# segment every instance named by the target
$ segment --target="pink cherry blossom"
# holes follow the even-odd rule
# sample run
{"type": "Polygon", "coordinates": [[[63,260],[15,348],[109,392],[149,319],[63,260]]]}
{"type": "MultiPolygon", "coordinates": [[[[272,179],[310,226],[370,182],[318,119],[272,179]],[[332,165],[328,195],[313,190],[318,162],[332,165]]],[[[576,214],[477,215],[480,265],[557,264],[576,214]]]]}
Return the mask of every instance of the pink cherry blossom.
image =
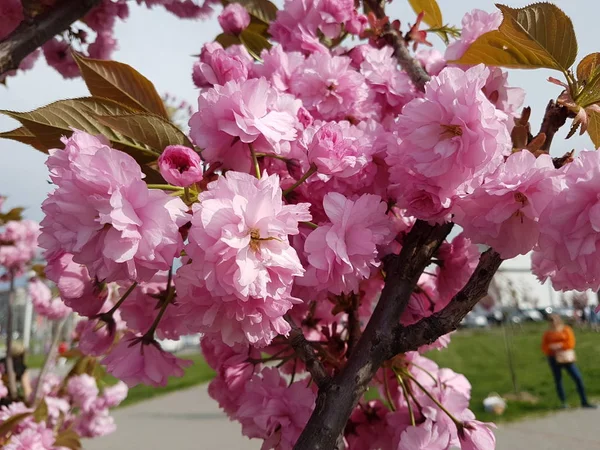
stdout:
{"type": "Polygon", "coordinates": [[[290,83],[291,92],[301,99],[303,104],[314,117],[326,120],[341,120],[349,116],[363,116],[362,108],[364,108],[363,102],[367,100],[369,92],[364,76],[350,67],[351,59],[344,56],[332,56],[327,53],[313,53],[293,72],[290,83]]]}
{"type": "Polygon", "coordinates": [[[104,387],[102,394],[100,398],[104,408],[110,408],[118,406],[127,396],[128,392],[128,388],[126,384],[120,381],[119,382],[111,386],[104,387]]]}
{"type": "Polygon", "coordinates": [[[218,17],[218,21],[225,33],[239,34],[243,30],[250,24],[250,16],[245,7],[238,3],[231,3],[224,8],[222,12],[218,17]]]}
{"type": "Polygon", "coordinates": [[[155,340],[147,340],[128,331],[112,350],[102,361],[109,373],[123,381],[130,387],[141,383],[156,386],[166,386],[169,376],[179,377],[183,376],[185,368],[192,364],[192,361],[178,358],[162,350],[160,346],[155,340]]]}
{"type": "Polygon", "coordinates": [[[242,433],[251,438],[260,438],[266,440],[262,448],[270,448],[291,449],[295,443],[307,422],[314,407],[315,393],[309,389],[304,381],[297,381],[288,386],[288,382],[282,377],[276,368],[264,368],[260,375],[255,375],[248,383],[244,393],[240,399],[240,406],[235,418],[242,423],[242,433]]]}
{"type": "Polygon", "coordinates": [[[48,318],[51,320],[58,320],[67,316],[72,310],[59,299],[52,297],[52,293],[49,287],[44,282],[37,278],[35,278],[29,281],[28,291],[32,302],[33,307],[37,314],[48,318]]]}
{"type": "Polygon", "coordinates": [[[199,155],[193,149],[179,145],[172,145],[166,147],[158,160],[158,166],[161,174],[166,181],[172,185],[186,187],[202,180],[203,172],[202,162],[199,155]]]}
{"type": "Polygon", "coordinates": [[[229,81],[223,86],[215,86],[200,95],[198,102],[198,110],[190,120],[190,135],[196,145],[203,148],[203,157],[208,163],[221,162],[225,168],[249,172],[251,165],[250,143],[256,152],[283,154],[289,146],[289,141],[296,139],[296,115],[302,103],[288,95],[282,94],[273,88],[265,78],[238,81],[229,81]]]}
{"type": "Polygon", "coordinates": [[[70,378],[67,384],[67,392],[70,397],[74,405],[81,408],[85,411],[89,410],[95,400],[98,397],[99,391],[95,378],[86,374],[80,374],[82,375],[77,375],[70,378]]]}
{"type": "Polygon", "coordinates": [[[42,222],[42,234],[39,241],[49,259],[63,252],[71,253],[75,262],[85,265],[91,275],[102,281],[110,281],[147,278],[160,270],[167,270],[184,245],[178,228],[187,222],[186,205],[178,198],[172,197],[160,190],[149,190],[143,181],[140,167],[131,156],[107,146],[106,141],[75,131],[74,137],[64,140],[66,151],[57,149],[51,150],[47,165],[51,172],[51,177],[58,188],[48,196],[42,206],[46,216],[42,222]],[[97,251],[98,247],[102,249],[101,257],[97,251]]]}
{"type": "Polygon", "coordinates": [[[380,400],[369,401],[366,405],[361,405],[355,408],[350,419],[348,428],[350,431],[345,433],[345,438],[347,442],[347,448],[354,450],[369,450],[373,448],[385,448],[389,443],[388,429],[386,421],[386,416],[390,411],[380,400]]]}
{"type": "Polygon", "coordinates": [[[63,253],[48,261],[45,270],[46,275],[50,281],[55,282],[60,294],[62,301],[69,307],[79,314],[85,316],[89,317],[93,316],[99,312],[107,298],[108,293],[106,288],[100,283],[90,278],[89,273],[85,266],[73,262],[73,255],[68,253],[63,253]]]}
{"type": "Polygon", "coordinates": [[[334,122],[330,122],[320,127],[313,137],[308,149],[308,158],[311,163],[315,164],[319,173],[344,178],[354,175],[360,171],[369,161],[358,140],[344,134],[344,130],[348,130],[348,126],[343,128],[338,124],[334,122]]]}
{"type": "Polygon", "coordinates": [[[230,81],[242,82],[248,78],[248,65],[244,59],[237,55],[225,50],[221,47],[216,47],[209,44],[205,44],[201,52],[199,60],[194,63],[193,67],[192,78],[195,85],[200,88],[209,88],[215,85],[223,85],[230,81]]]}
{"type": "Polygon", "coordinates": [[[533,271],[543,282],[549,277],[555,290],[573,290],[600,289],[600,266],[595,255],[599,244],[598,233],[600,229],[600,205],[598,198],[600,191],[600,182],[597,175],[600,170],[600,155],[594,151],[582,151],[574,161],[561,169],[561,190],[553,195],[549,203],[539,216],[539,239],[533,255],[533,271]]]}
{"type": "Polygon", "coordinates": [[[230,172],[209,184],[207,190],[200,194],[199,203],[194,205],[194,212],[186,250],[201,278],[205,280],[207,288],[215,295],[231,294],[243,300],[250,296],[261,298],[267,297],[284,298],[288,296],[294,278],[302,275],[304,271],[295,251],[289,244],[288,235],[297,235],[299,222],[311,220],[308,204],[284,205],[281,199],[282,194],[277,175],[264,176],[259,180],[247,174],[230,172]]]}
{"type": "Polygon", "coordinates": [[[274,45],[271,49],[262,51],[261,56],[263,60],[263,64],[257,64],[252,67],[252,72],[254,77],[264,77],[269,80],[272,85],[281,92],[288,92],[291,87],[291,77],[295,70],[304,62],[305,58],[300,52],[286,52],[281,45],[274,45]]]}
{"type": "Polygon", "coordinates": [[[451,243],[443,243],[440,247],[438,251],[437,257],[439,261],[439,268],[436,272],[437,289],[440,296],[447,298],[451,298],[463,288],[477,266],[479,258],[479,251],[476,245],[472,244],[470,239],[465,238],[465,233],[462,233],[453,239],[451,243]]]}
{"type": "Polygon", "coordinates": [[[465,423],[463,428],[459,432],[459,437],[461,446],[461,450],[486,450],[495,448],[496,438],[491,428],[495,428],[494,424],[480,422],[475,420],[465,423]]]}
{"type": "Polygon", "coordinates": [[[279,42],[286,51],[300,51],[305,53],[320,52],[327,52],[326,47],[321,43],[317,34],[322,17],[318,8],[319,0],[303,0],[299,1],[291,0],[285,0],[284,7],[277,12],[276,20],[271,23],[268,31],[275,41],[279,42]]]}
{"type": "Polygon", "coordinates": [[[396,450],[445,450],[449,448],[450,444],[450,433],[442,426],[427,419],[424,423],[417,426],[410,426],[402,433],[396,450]]]}
{"type": "Polygon", "coordinates": [[[358,291],[358,281],[369,277],[372,269],[380,264],[377,258],[377,246],[387,244],[392,237],[391,222],[386,215],[387,206],[379,196],[366,194],[353,201],[334,191],[325,196],[323,205],[330,223],[321,224],[317,229],[311,232],[306,240],[304,248],[310,265],[307,272],[306,280],[302,280],[302,284],[325,287],[331,292],[338,294],[345,292],[358,291]]]}
{"type": "Polygon", "coordinates": [[[27,220],[11,221],[6,223],[2,230],[0,229],[0,259],[0,265],[16,275],[20,275],[24,270],[27,263],[34,258],[37,248],[37,239],[39,235],[39,226],[35,221],[27,220]]]}
{"type": "Polygon", "coordinates": [[[546,206],[557,193],[557,183],[552,180],[555,170],[550,156],[542,155],[537,158],[526,149],[510,156],[505,163],[501,165],[495,173],[487,177],[484,183],[468,196],[458,202],[455,212],[455,222],[462,226],[466,233],[474,242],[490,245],[505,259],[528,253],[537,243],[540,231],[539,217],[546,206]]]}
{"type": "Polygon", "coordinates": [[[499,12],[490,13],[477,9],[475,9],[464,16],[462,20],[462,27],[460,39],[455,41],[447,47],[445,54],[445,60],[451,60],[459,59],[476,39],[487,32],[495,30],[499,27],[502,21],[502,14],[499,12]]]}
{"type": "Polygon", "coordinates": [[[10,441],[2,448],[5,450],[53,450],[58,447],[53,446],[55,441],[53,430],[47,428],[42,424],[38,424],[19,433],[11,435],[10,441]]]}
{"type": "Polygon", "coordinates": [[[453,332],[444,335],[439,337],[437,340],[430,344],[419,347],[418,352],[421,353],[425,353],[432,350],[442,350],[448,347],[450,343],[453,332]]]}
{"type": "Polygon", "coordinates": [[[507,116],[492,105],[481,90],[489,72],[481,64],[466,71],[456,68],[446,68],[428,83],[424,98],[417,98],[405,105],[396,125],[397,143],[389,146],[386,161],[390,166],[391,191],[396,194],[399,207],[406,208],[409,214],[421,219],[437,221],[445,220],[455,200],[481,184],[485,176],[493,172],[513,148],[507,128],[507,116]]]}

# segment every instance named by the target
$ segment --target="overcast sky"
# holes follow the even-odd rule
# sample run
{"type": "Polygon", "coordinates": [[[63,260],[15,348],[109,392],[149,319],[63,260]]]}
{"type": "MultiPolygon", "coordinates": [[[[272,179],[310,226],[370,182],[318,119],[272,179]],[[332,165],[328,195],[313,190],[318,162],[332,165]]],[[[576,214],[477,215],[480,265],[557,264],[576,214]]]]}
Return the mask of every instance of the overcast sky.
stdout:
{"type": "MultiPolygon", "coordinates": [[[[116,34],[120,47],[113,59],[131,64],[154,83],[161,94],[168,92],[195,105],[198,93],[191,81],[192,55],[198,54],[202,44],[213,39],[220,31],[215,17],[203,22],[180,20],[160,9],[150,10],[137,6],[132,1],[130,19],[117,25],[116,34]]],[[[8,196],[7,206],[26,206],[26,217],[37,220],[42,218],[40,206],[46,195],[51,189],[44,164],[45,156],[32,148],[12,141],[0,140],[0,195],[8,196]]],[[[34,70],[9,78],[7,87],[0,86],[0,109],[27,111],[61,99],[85,96],[89,93],[81,80],[66,80],[39,60],[34,70]]],[[[572,19],[579,41],[579,59],[589,53],[600,50],[596,32],[600,8],[600,0],[554,0],[572,19]]],[[[510,73],[510,84],[524,88],[527,93],[526,102],[533,110],[531,122],[536,130],[548,100],[560,94],[560,88],[547,82],[548,75],[560,78],[560,73],[543,70],[528,71],[515,70],[510,73]]],[[[438,0],[446,23],[459,26],[463,14],[474,8],[495,11],[494,2],[490,0],[438,0]]],[[[558,155],[572,149],[592,148],[588,136],[577,136],[566,142],[563,138],[567,130],[563,129],[553,142],[552,153],[558,155]]],[[[414,22],[415,17],[406,0],[395,0],[388,8],[391,17],[400,19],[403,25],[414,22]]],[[[520,275],[544,301],[548,302],[548,289],[539,287],[532,276],[520,275]]],[[[14,128],[18,123],[0,115],[0,132],[14,128]]],[[[530,261],[526,257],[506,263],[506,267],[528,267],[530,261]]],[[[504,0],[505,4],[512,7],[522,7],[531,2],[504,0]]],[[[431,36],[431,41],[442,50],[443,44],[436,36],[431,36]]]]}

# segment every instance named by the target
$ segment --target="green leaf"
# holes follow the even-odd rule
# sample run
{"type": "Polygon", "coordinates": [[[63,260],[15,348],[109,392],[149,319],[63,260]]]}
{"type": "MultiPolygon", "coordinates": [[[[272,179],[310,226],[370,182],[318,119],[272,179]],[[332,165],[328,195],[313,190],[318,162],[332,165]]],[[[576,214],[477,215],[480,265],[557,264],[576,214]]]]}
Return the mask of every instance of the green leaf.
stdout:
{"type": "Polygon", "coordinates": [[[278,10],[275,4],[268,0],[222,0],[223,5],[227,5],[233,3],[238,3],[244,6],[250,15],[253,16],[267,24],[270,24],[276,18],[277,10],[278,10]]]}
{"type": "Polygon", "coordinates": [[[167,112],[163,101],[151,82],[132,67],[124,63],[86,58],[79,54],[73,52],[73,56],[79,67],[83,78],[92,96],[110,99],[135,109],[150,112],[168,118],[167,112]]]}
{"type": "Polygon", "coordinates": [[[470,46],[462,57],[452,63],[471,65],[483,63],[488,65],[522,69],[547,68],[558,70],[563,72],[569,69],[574,63],[577,53],[577,41],[571,20],[564,12],[554,5],[547,3],[538,3],[519,9],[515,9],[502,5],[495,5],[502,11],[504,18],[498,30],[486,33],[481,36],[470,46]]]}
{"type": "Polygon", "coordinates": [[[263,49],[270,49],[272,45],[267,39],[259,34],[253,32],[247,29],[244,29],[239,36],[242,43],[248,51],[252,57],[258,61],[262,61],[260,55],[263,49]]]}
{"type": "Polygon", "coordinates": [[[590,111],[588,114],[588,126],[587,131],[596,149],[600,148],[600,114],[594,111],[590,111]]]}
{"type": "Polygon", "coordinates": [[[223,48],[227,48],[233,45],[237,45],[241,44],[241,42],[238,36],[228,33],[220,33],[214,40],[223,46],[223,48]]]}
{"type": "Polygon", "coordinates": [[[411,6],[415,13],[419,14],[423,11],[425,13],[423,19],[424,22],[433,28],[439,28],[443,27],[443,23],[442,14],[436,0],[408,0],[411,6]]]}
{"type": "Polygon", "coordinates": [[[118,115],[130,114],[135,112],[131,108],[107,99],[89,98],[62,100],[29,112],[0,111],[1,113],[17,120],[32,133],[43,147],[47,150],[53,148],[62,148],[61,136],[70,136],[73,132],[72,128],[78,129],[94,135],[103,135],[110,140],[113,146],[130,154],[141,164],[154,160],[160,155],[143,144],[123,135],[101,123],[97,120],[95,116],[118,115]]]}
{"type": "Polygon", "coordinates": [[[18,208],[13,208],[6,213],[0,213],[0,223],[4,223],[10,221],[18,221],[22,220],[22,213],[25,209],[22,207],[16,207],[18,208]]]}
{"type": "Polygon", "coordinates": [[[159,154],[169,145],[183,145],[191,148],[193,145],[182,131],[170,122],[165,120],[158,116],[147,114],[130,114],[125,115],[96,116],[99,122],[122,134],[145,144],[159,154]]]}
{"type": "Polygon", "coordinates": [[[577,67],[577,77],[579,81],[589,81],[597,73],[600,68],[600,53],[592,53],[583,58],[580,62],[577,67]]]}
{"type": "Polygon", "coordinates": [[[29,145],[42,152],[47,154],[47,150],[38,140],[31,132],[24,127],[20,127],[14,130],[0,133],[0,138],[10,139],[24,144],[29,145]]]}
{"type": "Polygon", "coordinates": [[[78,450],[82,449],[82,447],[79,435],[74,431],[70,429],[63,431],[58,434],[55,441],[53,445],[56,447],[64,447],[68,448],[72,450],[78,450]]]}
{"type": "Polygon", "coordinates": [[[21,422],[32,414],[31,412],[26,412],[14,415],[9,418],[0,425],[0,438],[5,436],[12,431],[15,426],[16,426],[21,422]]]}
{"type": "Polygon", "coordinates": [[[38,423],[46,421],[48,417],[48,408],[47,404],[43,398],[33,413],[33,417],[36,423],[37,422],[38,423]]]}

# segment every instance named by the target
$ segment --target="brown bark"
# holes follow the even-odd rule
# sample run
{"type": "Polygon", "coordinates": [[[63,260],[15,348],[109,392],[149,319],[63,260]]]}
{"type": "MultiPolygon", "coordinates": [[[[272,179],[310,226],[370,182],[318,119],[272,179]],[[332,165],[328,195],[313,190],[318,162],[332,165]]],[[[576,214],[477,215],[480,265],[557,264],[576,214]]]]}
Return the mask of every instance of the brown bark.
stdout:
{"type": "Polygon", "coordinates": [[[94,7],[99,4],[101,0],[59,0],[56,5],[30,20],[25,20],[11,33],[0,41],[0,78],[9,71],[17,69],[24,58],[58,34],[66,30],[76,21],[84,16],[94,7]]]}

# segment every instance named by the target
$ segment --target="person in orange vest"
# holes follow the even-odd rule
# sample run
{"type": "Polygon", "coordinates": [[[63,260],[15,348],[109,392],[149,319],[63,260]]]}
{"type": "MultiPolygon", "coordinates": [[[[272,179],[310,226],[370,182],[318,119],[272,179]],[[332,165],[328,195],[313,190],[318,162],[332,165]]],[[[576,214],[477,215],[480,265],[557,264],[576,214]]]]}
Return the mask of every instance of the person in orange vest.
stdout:
{"type": "Polygon", "coordinates": [[[576,358],[575,351],[575,337],[572,328],[565,324],[561,318],[557,314],[552,314],[548,316],[549,322],[549,329],[544,333],[542,341],[542,350],[548,358],[549,364],[555,381],[557,393],[560,400],[562,408],[567,408],[566,397],[562,381],[562,369],[565,369],[575,383],[580,397],[582,407],[587,408],[597,408],[588,402],[581,374],[575,363],[576,358]]]}

